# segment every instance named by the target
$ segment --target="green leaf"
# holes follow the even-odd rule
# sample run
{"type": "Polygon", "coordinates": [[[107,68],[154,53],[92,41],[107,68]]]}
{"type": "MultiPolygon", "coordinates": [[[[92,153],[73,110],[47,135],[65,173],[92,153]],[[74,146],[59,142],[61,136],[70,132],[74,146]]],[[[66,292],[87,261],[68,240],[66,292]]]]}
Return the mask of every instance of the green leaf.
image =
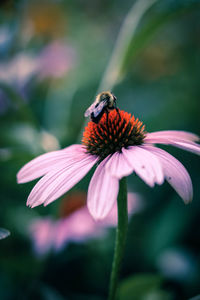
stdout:
{"type": "Polygon", "coordinates": [[[119,288],[119,299],[122,300],[133,300],[131,299],[137,300],[148,299],[144,297],[160,289],[163,280],[160,275],[150,274],[142,274],[140,275],[133,276],[127,279],[122,282],[119,288]]]}
{"type": "Polygon", "coordinates": [[[29,123],[30,123],[37,128],[39,128],[38,122],[29,106],[27,104],[25,100],[14,88],[5,82],[1,81],[0,82],[0,90],[2,90],[7,96],[11,101],[13,104],[17,106],[19,115],[20,115],[21,120],[23,120],[29,123]]]}
{"type": "Polygon", "coordinates": [[[187,5],[183,2],[176,6],[172,9],[168,8],[169,9],[165,8],[165,10],[158,13],[147,22],[132,39],[130,43],[124,56],[124,60],[122,66],[122,72],[124,73],[129,69],[130,61],[130,59],[133,64],[133,62],[141,52],[158,32],[167,24],[173,21],[198,8],[199,8],[199,2],[192,1],[191,3],[187,5]]]}

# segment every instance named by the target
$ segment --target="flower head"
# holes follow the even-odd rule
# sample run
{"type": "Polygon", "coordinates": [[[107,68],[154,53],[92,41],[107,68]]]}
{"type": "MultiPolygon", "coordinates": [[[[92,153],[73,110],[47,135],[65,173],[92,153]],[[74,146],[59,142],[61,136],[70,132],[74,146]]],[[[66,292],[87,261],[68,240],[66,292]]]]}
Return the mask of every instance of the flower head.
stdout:
{"type": "Polygon", "coordinates": [[[82,145],[73,145],[61,150],[44,154],[36,158],[27,164],[18,172],[17,177],[19,183],[23,183],[37,178],[43,176],[33,189],[28,198],[27,205],[34,207],[42,204],[47,205],[61,196],[69,190],[79,181],[83,178],[94,165],[99,163],[90,182],[88,190],[87,205],[91,214],[96,220],[105,218],[111,210],[117,198],[119,187],[119,180],[123,177],[127,176],[134,172],[148,185],[152,187],[156,184],[162,184],[166,179],[186,203],[192,200],[193,192],[192,183],[189,175],[184,167],[178,160],[162,149],[155,147],[155,144],[163,144],[172,145],[200,155],[200,145],[194,142],[199,140],[198,136],[189,132],[179,131],[161,131],[150,133],[145,132],[142,123],[127,113],[117,109],[112,110],[112,111],[105,113],[97,124],[90,121],[87,126],[83,135],[82,145]]]}
{"type": "Polygon", "coordinates": [[[90,121],[83,134],[82,144],[86,146],[87,152],[93,155],[96,155],[102,159],[106,158],[109,154],[113,154],[116,152],[122,152],[122,148],[128,148],[128,146],[142,145],[145,136],[144,127],[140,121],[132,116],[126,112],[118,110],[112,110],[109,114],[109,119],[105,112],[99,123],[95,123],[90,121]]]}

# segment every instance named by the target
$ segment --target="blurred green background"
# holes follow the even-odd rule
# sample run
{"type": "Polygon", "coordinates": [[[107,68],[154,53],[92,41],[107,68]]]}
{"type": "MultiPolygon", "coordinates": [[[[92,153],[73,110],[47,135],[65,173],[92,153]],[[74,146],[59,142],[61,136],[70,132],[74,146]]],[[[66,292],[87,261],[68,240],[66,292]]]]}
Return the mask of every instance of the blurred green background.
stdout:
{"type": "MultiPolygon", "coordinates": [[[[94,99],[112,55],[120,46],[115,43],[128,13],[132,8],[134,1],[79,0],[75,1],[53,0],[28,1],[22,0],[5,0],[0,2],[0,160],[1,168],[0,177],[1,191],[0,226],[9,230],[12,235],[0,241],[0,299],[91,300],[101,300],[106,299],[114,246],[115,228],[108,229],[105,235],[87,240],[80,243],[70,242],[60,252],[50,251],[44,255],[38,256],[34,251],[29,229],[31,222],[37,217],[50,216],[57,219],[60,213],[61,198],[46,207],[39,207],[32,209],[26,207],[26,199],[35,182],[22,185],[16,184],[16,172],[28,161],[40,154],[76,143],[80,143],[84,124],[84,112],[94,99]]],[[[129,42],[124,48],[115,66],[119,71],[111,86],[118,100],[118,107],[131,113],[145,123],[147,132],[172,129],[189,131],[199,134],[200,128],[200,2],[191,0],[158,0],[142,13],[136,30],[132,29],[129,42]]],[[[166,183],[153,189],[147,187],[135,174],[128,177],[128,190],[139,193],[142,199],[142,208],[131,217],[126,248],[120,279],[119,299],[156,300],[190,299],[200,293],[200,213],[199,158],[193,154],[167,146],[163,147],[182,162],[191,176],[194,189],[194,198],[192,203],[186,206],[172,188],[166,183]]],[[[71,190],[86,192],[92,172],[71,190]]]]}

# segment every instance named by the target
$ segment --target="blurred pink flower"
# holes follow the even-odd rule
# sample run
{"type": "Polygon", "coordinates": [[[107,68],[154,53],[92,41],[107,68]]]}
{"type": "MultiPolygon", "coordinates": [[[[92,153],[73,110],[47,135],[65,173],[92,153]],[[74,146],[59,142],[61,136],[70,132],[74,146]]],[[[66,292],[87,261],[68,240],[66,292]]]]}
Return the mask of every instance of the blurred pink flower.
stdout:
{"type": "MultiPolygon", "coordinates": [[[[33,242],[33,246],[35,251],[37,255],[42,255],[52,250],[56,251],[60,250],[70,242],[72,241],[77,242],[81,242],[89,239],[94,238],[101,236],[106,233],[106,228],[118,225],[117,224],[117,205],[115,204],[113,208],[106,218],[102,221],[95,222],[89,213],[86,204],[86,194],[82,193],[76,193],[76,192],[72,194],[71,198],[67,197],[64,200],[66,213],[67,215],[57,220],[54,220],[50,217],[41,218],[37,218],[30,224],[29,231],[31,238],[33,242]]],[[[129,216],[141,209],[141,199],[138,194],[128,193],[128,208],[129,216]]]]}
{"type": "Polygon", "coordinates": [[[6,82],[10,84],[14,84],[19,87],[23,88],[24,86],[33,75],[37,73],[38,66],[37,63],[37,59],[32,55],[25,53],[21,52],[14,57],[8,61],[1,63],[0,64],[0,80],[6,82]]]}
{"type": "MultiPolygon", "coordinates": [[[[60,79],[68,73],[73,66],[75,62],[75,50],[60,40],[56,40],[44,47],[39,53],[35,54],[31,54],[27,52],[21,52],[13,57],[9,61],[5,61],[0,63],[0,81],[4,82],[16,88],[22,96],[26,96],[30,83],[32,82],[31,79],[35,77],[38,81],[42,81],[46,79],[60,79]]],[[[9,100],[4,93],[0,90],[0,114],[4,114],[10,106],[9,100]]]]}
{"type": "Polygon", "coordinates": [[[57,40],[46,46],[40,53],[38,57],[37,64],[38,62],[38,70],[39,78],[41,79],[50,77],[59,78],[63,76],[71,69],[75,62],[75,52],[73,48],[68,46],[62,42],[57,40]]]}
{"type": "Polygon", "coordinates": [[[194,142],[199,140],[198,135],[182,131],[160,131],[152,133],[146,133],[141,123],[129,114],[123,111],[113,109],[108,115],[105,113],[97,124],[91,121],[85,129],[83,140],[83,145],[73,145],[62,150],[44,154],[33,160],[27,164],[18,172],[17,177],[18,183],[24,183],[43,176],[30,193],[26,204],[32,208],[41,204],[47,205],[55,200],[71,189],[75,184],[81,180],[96,163],[99,163],[89,185],[87,200],[87,206],[92,216],[97,220],[103,219],[108,215],[117,199],[119,187],[119,181],[122,177],[127,176],[134,172],[147,184],[152,187],[156,184],[162,184],[165,178],[186,203],[191,202],[193,195],[193,189],[191,180],[187,171],[179,161],[165,151],[154,146],[154,143],[161,144],[172,145],[200,155],[200,146],[194,142]]]}
{"type": "Polygon", "coordinates": [[[14,84],[22,88],[24,87],[31,77],[36,75],[39,80],[52,77],[53,78],[59,78],[67,74],[67,72],[71,69],[75,62],[75,53],[74,49],[63,42],[59,40],[56,40],[44,47],[37,55],[31,54],[27,52],[23,52],[16,54],[13,58],[6,62],[0,63],[0,80],[4,81],[10,84],[14,84]]]}

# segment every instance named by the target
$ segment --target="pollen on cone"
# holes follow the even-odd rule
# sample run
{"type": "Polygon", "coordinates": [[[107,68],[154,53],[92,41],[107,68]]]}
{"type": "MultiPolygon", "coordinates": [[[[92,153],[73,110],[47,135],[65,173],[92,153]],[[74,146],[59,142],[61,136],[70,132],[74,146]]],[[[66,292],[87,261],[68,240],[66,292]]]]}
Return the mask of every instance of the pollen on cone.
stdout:
{"type": "Polygon", "coordinates": [[[103,159],[107,156],[116,152],[120,152],[123,147],[127,148],[129,146],[138,145],[142,144],[145,136],[144,127],[140,121],[124,111],[114,109],[108,113],[104,113],[102,117],[98,123],[94,123],[93,121],[90,121],[84,131],[83,136],[82,142],[86,147],[87,150],[90,154],[97,155],[102,159],[103,159]]]}

